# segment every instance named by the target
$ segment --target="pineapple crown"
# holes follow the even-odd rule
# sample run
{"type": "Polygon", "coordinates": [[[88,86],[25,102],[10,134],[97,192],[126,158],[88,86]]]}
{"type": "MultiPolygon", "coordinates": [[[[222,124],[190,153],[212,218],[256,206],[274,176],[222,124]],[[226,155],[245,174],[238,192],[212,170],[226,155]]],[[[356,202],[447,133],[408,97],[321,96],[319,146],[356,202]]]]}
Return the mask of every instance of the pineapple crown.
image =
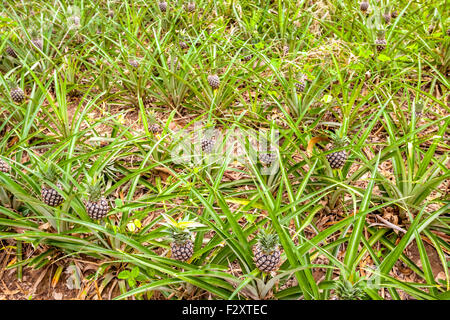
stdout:
{"type": "Polygon", "coordinates": [[[14,79],[10,79],[6,81],[7,84],[10,89],[14,89],[18,87],[17,81],[13,80],[14,79]]]}
{"type": "Polygon", "coordinates": [[[148,111],[148,117],[150,124],[153,124],[158,123],[155,112],[154,111],[150,111],[149,113],[148,111]]]}
{"type": "Polygon", "coordinates": [[[421,100],[417,101],[415,103],[415,112],[417,113],[422,111],[424,107],[424,102],[421,100]]]}
{"type": "Polygon", "coordinates": [[[179,243],[183,243],[186,241],[191,239],[192,234],[191,230],[198,227],[203,227],[204,225],[194,221],[190,220],[188,215],[182,220],[178,222],[167,214],[161,213],[166,222],[161,224],[168,228],[166,232],[174,242],[179,243]]]}
{"type": "Polygon", "coordinates": [[[85,183],[85,189],[89,199],[89,201],[93,202],[97,202],[101,197],[102,195],[103,181],[97,177],[97,175],[92,176],[87,175],[87,183],[85,183]]]}
{"type": "Polygon", "coordinates": [[[345,146],[349,143],[349,140],[347,136],[343,135],[339,135],[335,133],[331,132],[328,132],[328,135],[335,148],[341,148],[345,146]]]}
{"type": "Polygon", "coordinates": [[[385,30],[383,29],[378,29],[376,33],[377,35],[377,39],[381,39],[379,40],[385,39],[385,30]]]}
{"type": "Polygon", "coordinates": [[[348,280],[346,279],[341,278],[336,282],[335,287],[335,293],[337,297],[341,300],[361,300],[366,298],[366,293],[362,290],[360,282],[353,284],[348,280]]]}
{"type": "Polygon", "coordinates": [[[278,248],[279,242],[279,238],[277,234],[268,231],[263,229],[260,229],[257,238],[258,243],[262,251],[266,254],[268,254],[272,252],[278,248]]]}
{"type": "Polygon", "coordinates": [[[32,39],[39,38],[40,36],[39,37],[39,32],[37,30],[33,29],[30,31],[30,35],[32,39]]]}
{"type": "Polygon", "coordinates": [[[58,180],[57,168],[56,164],[50,160],[43,164],[39,164],[39,171],[41,172],[42,178],[44,182],[45,183],[49,182],[55,184],[57,183],[59,179],[58,180]]]}

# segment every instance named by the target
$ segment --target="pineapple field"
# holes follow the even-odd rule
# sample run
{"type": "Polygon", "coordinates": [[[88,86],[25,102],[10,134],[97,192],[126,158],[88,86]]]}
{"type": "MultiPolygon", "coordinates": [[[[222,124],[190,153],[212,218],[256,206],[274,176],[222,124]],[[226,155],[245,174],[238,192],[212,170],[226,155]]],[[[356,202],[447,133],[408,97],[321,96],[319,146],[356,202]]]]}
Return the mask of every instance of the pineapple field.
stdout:
{"type": "Polygon", "coordinates": [[[199,0],[158,1],[80,0],[19,1],[5,0],[0,6],[0,300],[450,300],[450,93],[450,6],[446,0],[415,1],[399,0],[231,0],[221,1],[199,0]]]}

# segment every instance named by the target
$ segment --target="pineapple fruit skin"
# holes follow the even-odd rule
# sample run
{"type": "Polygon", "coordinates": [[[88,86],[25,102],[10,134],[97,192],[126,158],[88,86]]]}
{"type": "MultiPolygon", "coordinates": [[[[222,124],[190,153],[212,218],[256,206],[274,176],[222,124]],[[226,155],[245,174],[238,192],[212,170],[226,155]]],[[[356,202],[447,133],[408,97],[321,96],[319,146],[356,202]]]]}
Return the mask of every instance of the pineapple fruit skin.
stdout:
{"type": "Polygon", "coordinates": [[[347,159],[347,154],[343,149],[342,151],[334,152],[330,154],[327,154],[326,157],[332,169],[339,169],[343,167],[347,159]]]}
{"type": "Polygon", "coordinates": [[[360,4],[360,9],[362,12],[366,12],[367,11],[369,7],[369,3],[366,1],[362,1],[360,4]]]}
{"type": "Polygon", "coordinates": [[[149,125],[149,131],[155,134],[157,133],[161,133],[162,132],[162,128],[156,123],[149,125]]]}
{"type": "MultiPolygon", "coordinates": [[[[44,202],[45,203],[50,206],[55,207],[60,205],[64,200],[63,196],[59,194],[56,190],[52,188],[48,188],[44,186],[42,186],[41,193],[42,198],[44,202]]],[[[58,182],[57,185],[58,189],[62,189],[62,185],[58,182]]]]}
{"type": "Polygon", "coordinates": [[[85,206],[86,206],[86,210],[90,218],[96,220],[100,219],[104,217],[108,214],[110,208],[108,203],[105,198],[101,198],[100,200],[96,202],[90,201],[87,202],[85,206]]]}
{"type": "Polygon", "coordinates": [[[302,92],[304,91],[306,86],[306,82],[304,80],[300,80],[300,81],[295,83],[295,86],[298,92],[302,92]]]}
{"type": "Polygon", "coordinates": [[[25,95],[22,89],[18,87],[11,89],[10,94],[12,100],[17,103],[22,103],[25,99],[25,95]]]}
{"type": "Polygon", "coordinates": [[[209,75],[207,79],[208,82],[210,86],[214,89],[218,89],[220,85],[220,80],[218,76],[216,75],[209,75]]]}
{"type": "Polygon", "coordinates": [[[129,60],[128,61],[128,62],[132,67],[137,68],[139,67],[139,62],[137,60],[131,59],[129,60]]]}
{"type": "Polygon", "coordinates": [[[187,6],[187,9],[186,7],[187,12],[194,12],[196,7],[194,2],[190,2],[187,6]]]}
{"type": "Polygon", "coordinates": [[[261,164],[265,166],[270,165],[277,159],[277,155],[275,153],[271,152],[260,152],[259,156],[259,160],[261,164]]]}
{"type": "Polygon", "coordinates": [[[184,41],[180,41],[179,44],[180,48],[183,50],[187,49],[189,48],[187,43],[184,41]]]}
{"type": "Polygon", "coordinates": [[[256,265],[257,268],[261,271],[266,273],[278,270],[280,263],[280,259],[281,253],[279,249],[275,249],[270,253],[264,253],[263,249],[259,246],[261,245],[256,245],[254,251],[254,261],[256,265]]]}
{"type": "Polygon", "coordinates": [[[44,40],[36,38],[38,39],[32,39],[31,41],[34,47],[35,47],[41,50],[42,52],[43,48],[43,41],[44,40]]]}
{"type": "Polygon", "coordinates": [[[162,12],[166,12],[167,10],[167,2],[159,2],[159,4],[158,4],[161,11],[162,12]]]}
{"type": "Polygon", "coordinates": [[[187,240],[183,243],[172,242],[170,245],[173,258],[177,260],[182,261],[184,262],[188,260],[192,257],[194,250],[193,242],[191,240],[187,240]]]}
{"type": "Polygon", "coordinates": [[[203,139],[201,142],[201,147],[203,152],[208,154],[212,152],[215,144],[213,140],[211,139],[203,139]]]}
{"type": "Polygon", "coordinates": [[[7,173],[10,171],[10,167],[8,163],[1,159],[0,160],[0,172],[7,173]]]}
{"type": "Polygon", "coordinates": [[[387,41],[384,39],[377,39],[375,42],[377,51],[380,52],[384,50],[387,44],[387,41]]]}
{"type": "Polygon", "coordinates": [[[18,58],[18,56],[14,49],[12,49],[12,48],[8,46],[5,50],[7,54],[16,59],[18,58]]]}

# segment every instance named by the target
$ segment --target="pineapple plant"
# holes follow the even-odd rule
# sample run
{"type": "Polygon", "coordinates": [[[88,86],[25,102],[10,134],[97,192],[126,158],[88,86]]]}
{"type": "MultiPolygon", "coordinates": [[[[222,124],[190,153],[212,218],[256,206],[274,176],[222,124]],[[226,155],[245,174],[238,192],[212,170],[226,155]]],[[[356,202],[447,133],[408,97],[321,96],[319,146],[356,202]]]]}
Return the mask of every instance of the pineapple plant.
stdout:
{"type": "Polygon", "coordinates": [[[281,253],[278,247],[279,245],[279,240],[278,235],[274,233],[270,233],[265,230],[260,230],[259,235],[258,233],[257,243],[254,247],[254,261],[257,267],[260,271],[268,273],[274,271],[278,270],[281,261],[280,257],[281,253]]]}
{"type": "Polygon", "coordinates": [[[178,222],[171,217],[163,213],[162,214],[167,223],[161,224],[168,228],[166,232],[169,236],[170,240],[171,257],[176,260],[184,262],[188,261],[192,256],[194,252],[194,245],[192,239],[192,229],[203,225],[194,221],[189,221],[188,218],[178,222]]]}
{"type": "Polygon", "coordinates": [[[163,1],[165,2],[159,2],[159,4],[158,5],[161,11],[162,12],[166,12],[167,10],[167,6],[168,8],[167,2],[163,1]]]}
{"type": "Polygon", "coordinates": [[[375,42],[376,48],[378,52],[380,52],[384,50],[386,48],[387,42],[385,38],[385,34],[384,30],[379,30],[377,33],[377,38],[375,42]]]}
{"type": "Polygon", "coordinates": [[[220,85],[220,80],[217,74],[213,74],[215,75],[209,75],[207,78],[207,80],[209,84],[212,88],[214,90],[218,89],[220,85]]]}
{"type": "Polygon", "coordinates": [[[41,195],[43,202],[50,206],[55,207],[60,205],[64,200],[63,196],[57,191],[63,189],[62,184],[58,180],[57,172],[56,171],[56,167],[53,163],[49,163],[44,170],[43,175],[44,181],[41,188],[41,195]],[[57,190],[48,184],[49,182],[57,186],[57,190]]]}
{"type": "Polygon", "coordinates": [[[0,172],[7,173],[10,171],[10,167],[8,163],[2,159],[0,159],[0,172]]]}
{"type": "Polygon", "coordinates": [[[368,1],[365,0],[361,2],[360,5],[360,9],[362,12],[366,13],[369,7],[369,5],[368,1]]]}
{"type": "Polygon", "coordinates": [[[110,207],[107,200],[102,195],[102,181],[98,180],[94,177],[93,179],[89,179],[88,183],[86,185],[86,191],[88,199],[85,203],[86,210],[88,214],[91,219],[96,220],[100,219],[106,216],[110,210],[110,207]]]}
{"type": "MultiPolygon", "coordinates": [[[[331,153],[326,155],[326,157],[332,169],[339,169],[343,167],[347,159],[347,153],[344,149],[340,151],[333,152],[331,153]]],[[[348,138],[344,136],[345,137],[339,137],[338,135],[330,133],[331,140],[333,145],[332,149],[336,149],[344,147],[348,142],[348,138]]]]}
{"type": "Polygon", "coordinates": [[[10,56],[16,59],[18,58],[18,56],[14,49],[9,46],[7,48],[6,46],[5,52],[10,56]]]}

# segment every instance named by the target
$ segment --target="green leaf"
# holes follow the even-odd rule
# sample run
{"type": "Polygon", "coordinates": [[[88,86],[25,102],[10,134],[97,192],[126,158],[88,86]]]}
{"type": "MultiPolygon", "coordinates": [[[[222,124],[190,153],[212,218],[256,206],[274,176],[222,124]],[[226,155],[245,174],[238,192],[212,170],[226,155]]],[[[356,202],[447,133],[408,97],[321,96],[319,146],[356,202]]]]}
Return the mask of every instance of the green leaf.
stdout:
{"type": "Polygon", "coordinates": [[[379,54],[377,58],[379,58],[377,59],[384,62],[391,61],[391,58],[383,54],[379,54]]]}
{"type": "Polygon", "coordinates": [[[118,274],[118,278],[121,279],[126,279],[130,277],[130,272],[128,270],[124,270],[122,271],[118,274]]]}
{"type": "Polygon", "coordinates": [[[131,271],[131,272],[130,276],[134,278],[136,278],[139,274],[140,272],[139,267],[135,266],[131,271]]]}

